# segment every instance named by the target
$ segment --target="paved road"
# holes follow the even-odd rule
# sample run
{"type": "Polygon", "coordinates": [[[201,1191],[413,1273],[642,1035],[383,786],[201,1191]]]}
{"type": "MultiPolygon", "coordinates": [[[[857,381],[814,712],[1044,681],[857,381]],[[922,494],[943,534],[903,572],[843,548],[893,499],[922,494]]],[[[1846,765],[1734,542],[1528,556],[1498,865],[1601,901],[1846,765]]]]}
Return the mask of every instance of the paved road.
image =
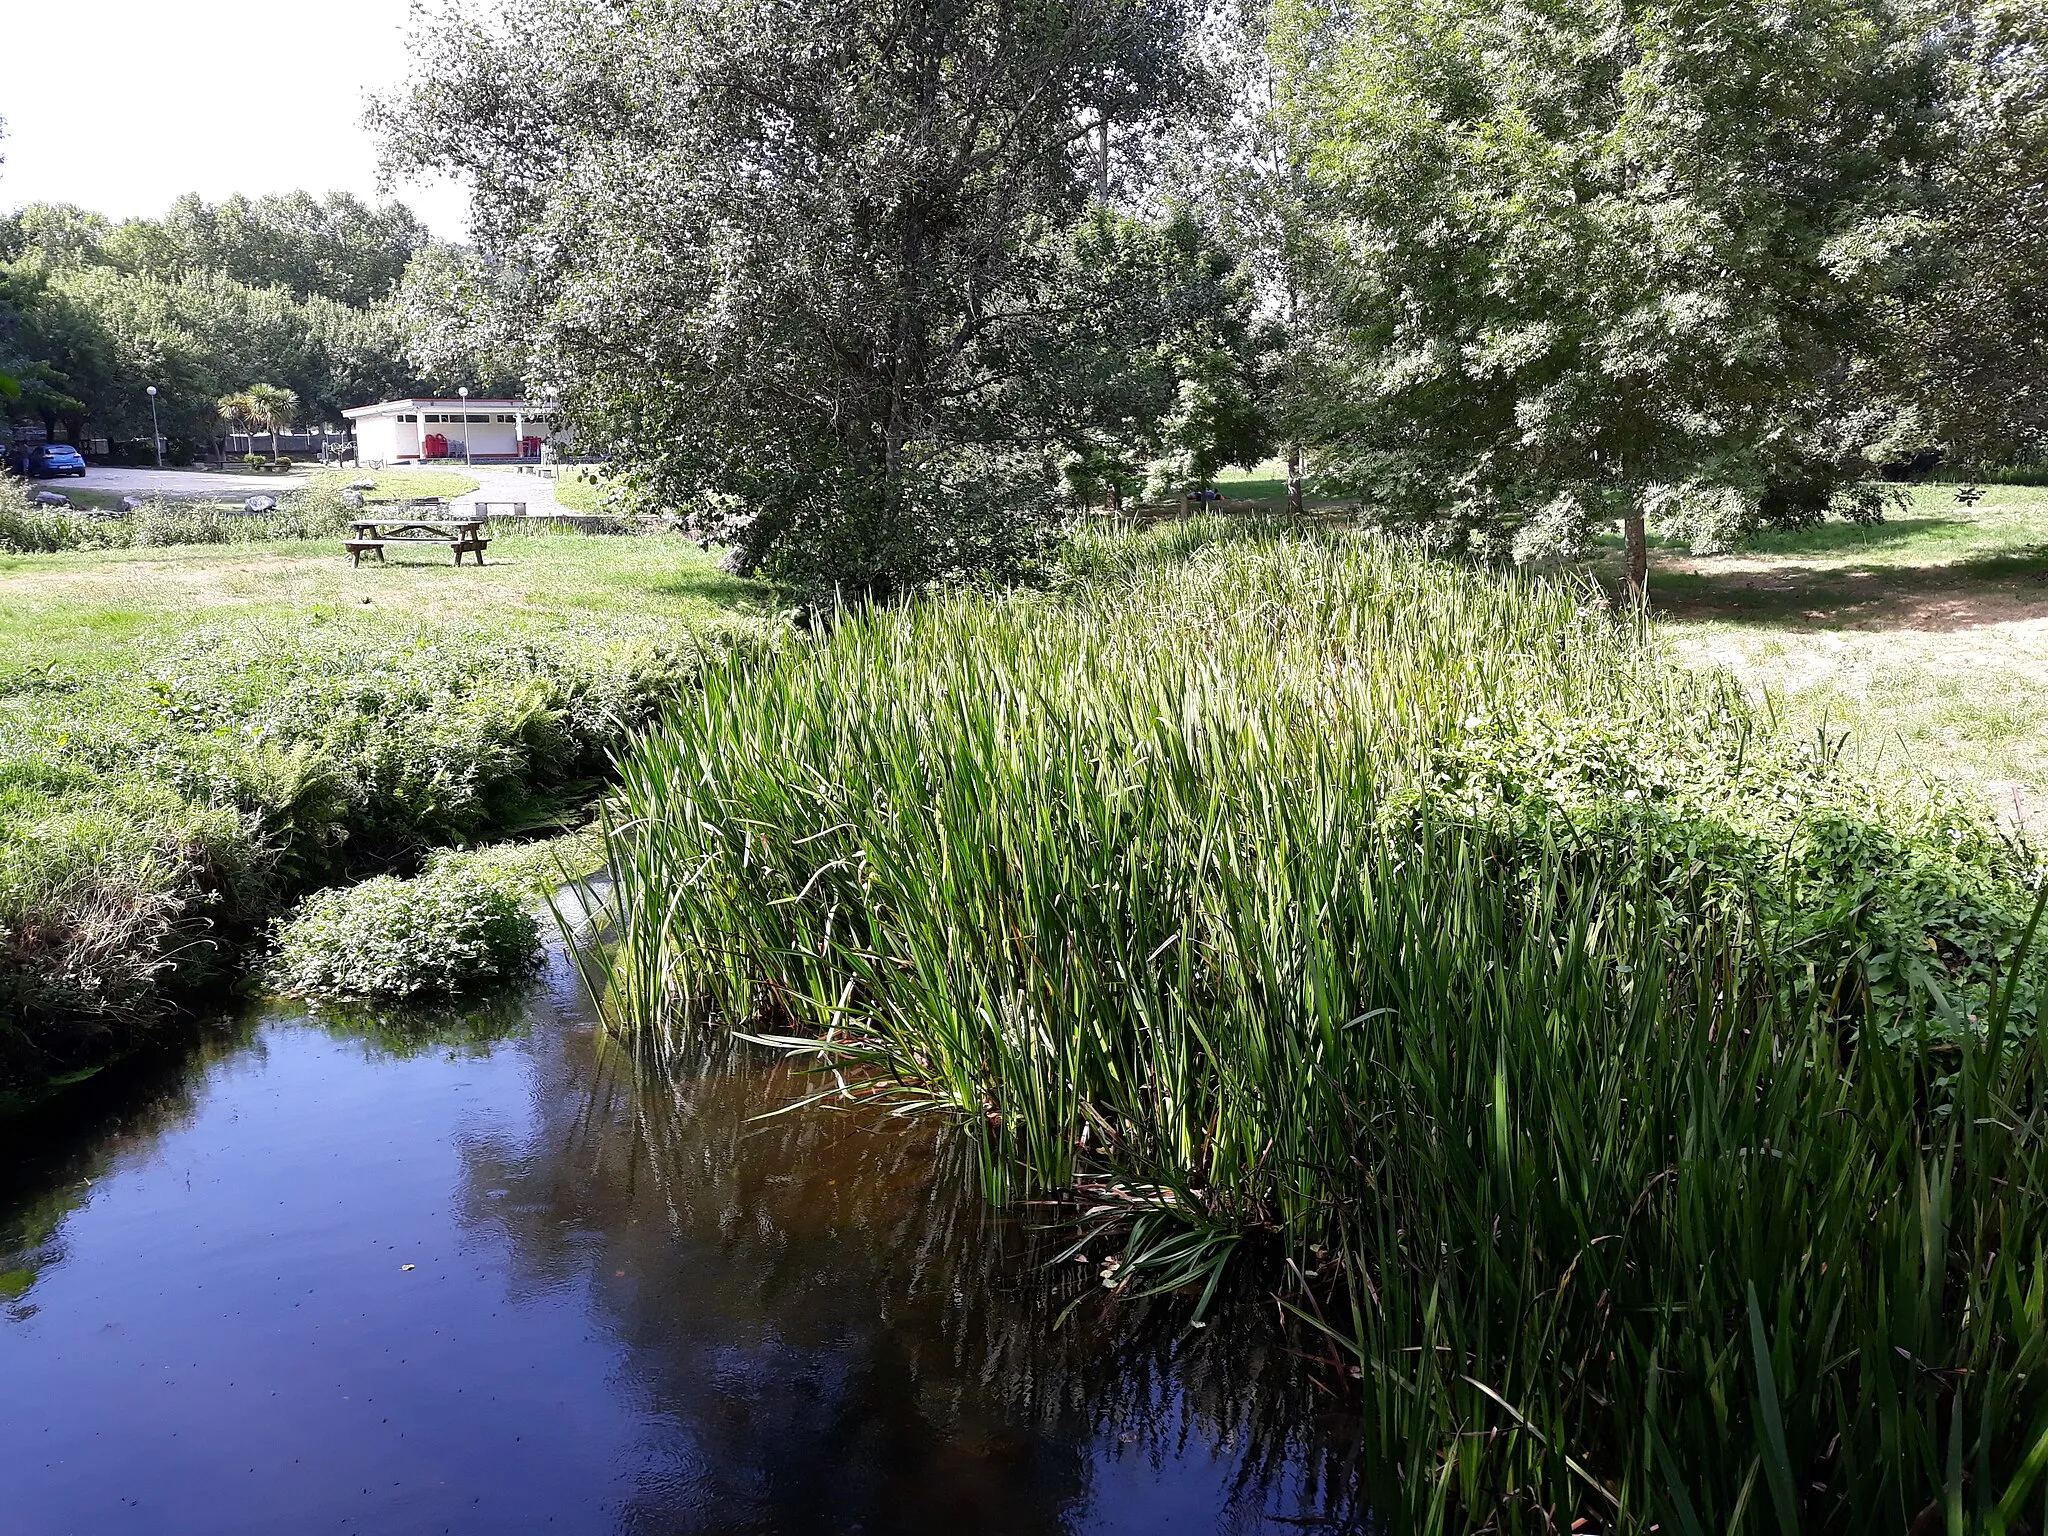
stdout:
{"type": "MultiPolygon", "coordinates": [[[[68,478],[34,482],[37,487],[58,490],[79,487],[122,495],[251,496],[301,488],[309,482],[308,474],[253,475],[212,471],[93,466],[82,479],[68,478]]],[[[493,502],[526,502],[530,516],[567,512],[557,499],[553,479],[506,469],[476,466],[466,471],[479,482],[478,492],[453,499],[453,509],[467,511],[478,500],[493,502]]],[[[362,477],[376,479],[377,470],[362,470],[362,477]]],[[[463,466],[449,465],[451,473],[465,473],[463,466]]]]}
{"type": "Polygon", "coordinates": [[[74,486],[125,495],[205,496],[209,497],[233,495],[245,497],[300,488],[308,483],[308,474],[256,475],[190,470],[91,466],[83,479],[71,478],[34,482],[39,486],[61,491],[74,486]]]}
{"type": "MultiPolygon", "coordinates": [[[[473,466],[467,472],[479,482],[479,490],[472,495],[457,498],[450,510],[468,510],[479,500],[492,503],[525,502],[530,516],[561,514],[568,512],[556,498],[554,480],[538,475],[482,466],[473,466]]],[[[458,465],[456,472],[463,472],[458,465]]]]}

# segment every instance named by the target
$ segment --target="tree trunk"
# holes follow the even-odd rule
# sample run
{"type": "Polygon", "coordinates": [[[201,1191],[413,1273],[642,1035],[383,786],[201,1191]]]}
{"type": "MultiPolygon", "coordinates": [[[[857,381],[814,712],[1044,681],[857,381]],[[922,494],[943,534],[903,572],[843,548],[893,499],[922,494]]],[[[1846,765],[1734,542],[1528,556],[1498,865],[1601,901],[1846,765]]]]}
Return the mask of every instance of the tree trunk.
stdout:
{"type": "Polygon", "coordinates": [[[1097,192],[1100,200],[1107,203],[1109,196],[1110,149],[1110,123],[1106,112],[1099,117],[1097,153],[1097,192]]]}
{"type": "Polygon", "coordinates": [[[1289,443],[1287,451],[1286,471],[1287,479],[1287,502],[1290,515],[1301,516],[1305,509],[1304,504],[1301,449],[1299,443],[1289,443]]]}
{"type": "Polygon", "coordinates": [[[1626,579],[1627,595],[1632,606],[1647,607],[1649,558],[1645,517],[1640,505],[1631,508],[1623,519],[1626,544],[1626,579]]]}

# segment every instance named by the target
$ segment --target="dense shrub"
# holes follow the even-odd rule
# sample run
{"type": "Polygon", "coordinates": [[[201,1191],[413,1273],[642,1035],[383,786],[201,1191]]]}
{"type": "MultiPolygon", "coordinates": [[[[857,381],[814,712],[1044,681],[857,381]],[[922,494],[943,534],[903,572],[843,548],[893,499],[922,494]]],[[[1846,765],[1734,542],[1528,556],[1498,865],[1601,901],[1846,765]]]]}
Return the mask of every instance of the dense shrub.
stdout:
{"type": "Polygon", "coordinates": [[[505,884],[474,870],[443,868],[409,879],[379,876],[354,886],[325,890],[308,899],[296,914],[276,924],[270,979],[280,990],[305,996],[400,999],[480,989],[525,972],[538,959],[540,934],[537,920],[505,884]]]}

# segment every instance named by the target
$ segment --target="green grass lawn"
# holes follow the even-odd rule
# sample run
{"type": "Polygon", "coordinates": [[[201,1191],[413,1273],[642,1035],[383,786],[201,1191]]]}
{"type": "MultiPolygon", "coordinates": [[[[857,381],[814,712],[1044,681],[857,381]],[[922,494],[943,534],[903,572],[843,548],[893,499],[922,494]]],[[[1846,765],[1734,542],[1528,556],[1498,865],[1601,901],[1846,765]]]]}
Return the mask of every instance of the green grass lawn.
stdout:
{"type": "Polygon", "coordinates": [[[1848,731],[1853,750],[1962,785],[2013,825],[2048,832],[2048,488],[1992,486],[1974,508],[1957,503],[1953,485],[1914,486],[1911,505],[1877,526],[1838,522],[1761,535],[1742,552],[1704,558],[1665,548],[1655,552],[1651,587],[1660,625],[1678,656],[1730,667],[1803,728],[1848,731]]]}
{"type": "Polygon", "coordinates": [[[605,478],[593,469],[577,466],[565,466],[554,483],[555,496],[558,502],[569,511],[584,514],[597,514],[615,510],[608,504],[609,486],[605,478]]]}
{"type": "Polygon", "coordinates": [[[1250,468],[1232,467],[1217,473],[1213,483],[1230,500],[1242,500],[1284,502],[1287,494],[1286,465],[1283,459],[1271,459],[1250,468]]]}
{"type": "Polygon", "coordinates": [[[374,480],[377,488],[364,494],[366,501],[375,502],[433,496],[452,498],[475,492],[480,484],[475,477],[457,470],[388,469],[384,470],[347,469],[321,471],[312,477],[310,487],[315,490],[340,490],[359,480],[374,480]]]}
{"type": "Polygon", "coordinates": [[[469,621],[485,615],[500,626],[542,630],[572,620],[611,618],[682,625],[763,602],[763,588],[720,572],[713,557],[681,539],[498,535],[483,567],[455,568],[442,545],[387,551],[388,565],[353,568],[336,546],[298,541],[232,546],[183,546],[39,555],[0,555],[0,657],[7,672],[38,668],[97,670],[139,663],[142,648],[168,641],[198,626],[298,618],[372,629],[400,622],[469,621]]]}

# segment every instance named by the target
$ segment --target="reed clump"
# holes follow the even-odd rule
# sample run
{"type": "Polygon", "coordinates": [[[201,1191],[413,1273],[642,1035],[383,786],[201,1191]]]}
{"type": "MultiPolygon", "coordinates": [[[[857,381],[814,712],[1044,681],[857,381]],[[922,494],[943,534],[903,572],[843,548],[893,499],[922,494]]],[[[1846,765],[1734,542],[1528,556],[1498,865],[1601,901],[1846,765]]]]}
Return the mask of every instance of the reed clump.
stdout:
{"type": "Polygon", "coordinates": [[[1358,1379],[1375,1453],[1369,1502],[1392,1528],[1743,1530],[2012,1529],[2048,1449],[2042,1056],[2027,863],[1954,803],[1869,781],[1834,742],[1785,740],[1724,679],[1679,671],[1582,591],[1449,566],[1385,544],[1182,530],[1080,550],[1074,579],[1050,593],[951,596],[841,620],[815,645],[709,667],[700,691],[626,756],[611,822],[616,942],[605,957],[607,1005],[621,1027],[672,1039],[714,1020],[821,1057],[848,1091],[951,1114],[976,1143],[991,1195],[1056,1190],[1078,1201],[1077,1244],[1114,1288],[1210,1287],[1234,1253],[1265,1265],[1307,1332],[1358,1379]]]}

